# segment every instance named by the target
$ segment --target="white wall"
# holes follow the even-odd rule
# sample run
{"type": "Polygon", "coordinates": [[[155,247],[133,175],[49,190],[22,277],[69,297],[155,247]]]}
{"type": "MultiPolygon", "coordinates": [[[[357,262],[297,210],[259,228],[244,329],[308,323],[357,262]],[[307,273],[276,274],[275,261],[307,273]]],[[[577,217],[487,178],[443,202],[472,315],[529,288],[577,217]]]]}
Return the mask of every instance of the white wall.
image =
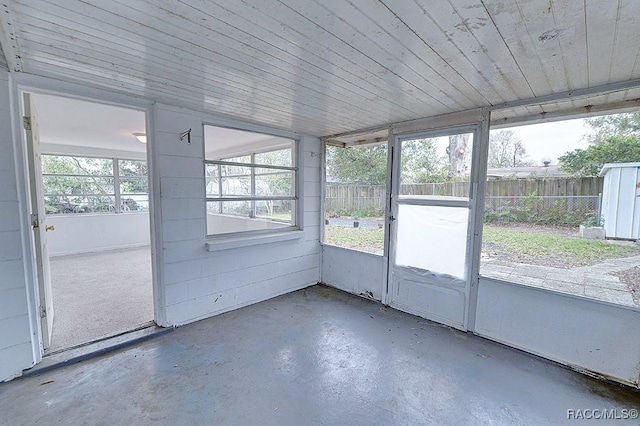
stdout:
{"type": "MultiPolygon", "coordinates": [[[[150,162],[152,198],[155,208],[152,218],[145,214],[135,217],[141,222],[134,227],[137,235],[131,242],[149,237],[149,219],[154,233],[151,238],[154,266],[156,321],[163,326],[179,325],[217,314],[315,284],[320,280],[320,163],[321,143],[318,138],[302,137],[300,148],[301,207],[303,219],[303,231],[295,233],[295,239],[209,252],[206,248],[206,225],[203,165],[203,122],[240,128],[248,128],[244,124],[174,107],[156,104],[152,108],[149,125],[150,162]],[[180,141],[178,135],[189,127],[193,129],[191,145],[180,141]]],[[[0,365],[0,381],[18,376],[41,358],[35,309],[34,280],[32,268],[30,233],[26,203],[28,187],[24,167],[19,163],[25,161],[21,135],[13,136],[11,128],[19,123],[17,117],[12,120],[10,110],[19,108],[17,100],[10,104],[8,75],[0,71],[0,207],[0,365]]],[[[55,253],[74,251],[64,240],[74,232],[74,241],[86,239],[91,231],[93,240],[116,238],[101,223],[91,224],[93,220],[101,222],[108,216],[50,217],[55,227],[50,245],[55,253]],[[107,231],[100,237],[95,237],[99,231],[107,231]]],[[[109,215],[114,222],[131,218],[134,214],[109,215]]],[[[72,85],[72,93],[94,93],[89,89],[72,85]]],[[[110,98],[108,93],[96,93],[96,98],[110,98]]],[[[248,126],[249,130],[268,131],[258,126],[248,126]]],[[[296,136],[286,132],[279,132],[281,136],[296,136]]],[[[127,225],[112,223],[114,229],[127,225]]],[[[82,251],[97,248],[85,246],[82,251]]]]}
{"type": "Polygon", "coordinates": [[[520,285],[480,278],[475,332],[479,335],[567,365],[593,372],[638,387],[640,378],[640,334],[637,329],[640,322],[640,309],[626,307],[520,285]]]}
{"type": "Polygon", "coordinates": [[[343,248],[330,245],[322,245],[322,282],[333,287],[358,295],[365,292],[371,292],[375,300],[382,300],[382,296],[386,289],[385,263],[386,259],[382,256],[343,248]]]}
{"type": "Polygon", "coordinates": [[[0,240],[0,381],[12,378],[20,374],[22,370],[33,365],[34,359],[32,348],[31,321],[27,299],[28,295],[25,262],[25,245],[22,240],[21,223],[21,207],[19,203],[17,173],[14,161],[14,146],[12,134],[8,77],[5,71],[0,70],[0,240]]]}
{"type": "Polygon", "coordinates": [[[47,224],[55,226],[55,230],[47,233],[47,238],[50,256],[55,256],[148,245],[150,241],[150,233],[149,214],[145,212],[136,212],[134,213],[108,214],[87,214],[53,215],[47,216],[47,224]]]}
{"type": "MultiPolygon", "coordinates": [[[[159,303],[166,307],[165,312],[159,312],[158,319],[165,326],[183,324],[263,300],[317,283],[320,279],[320,196],[320,160],[321,144],[318,138],[304,137],[301,142],[302,160],[300,166],[304,187],[301,195],[304,212],[304,232],[302,238],[212,252],[205,249],[206,220],[204,196],[203,135],[203,122],[214,125],[246,128],[244,124],[229,120],[224,120],[179,108],[158,104],[153,108],[152,121],[154,128],[150,145],[152,160],[152,178],[155,196],[161,208],[154,220],[156,254],[160,267],[157,275],[160,283],[159,303]],[[179,140],[178,135],[190,127],[192,131],[191,145],[179,140]]],[[[266,131],[257,126],[248,130],[266,131]]]]}
{"type": "Polygon", "coordinates": [[[226,230],[224,232],[233,232],[270,229],[277,229],[285,227],[289,225],[268,220],[269,219],[253,219],[242,217],[229,215],[208,213],[207,220],[208,229],[226,230]]]}

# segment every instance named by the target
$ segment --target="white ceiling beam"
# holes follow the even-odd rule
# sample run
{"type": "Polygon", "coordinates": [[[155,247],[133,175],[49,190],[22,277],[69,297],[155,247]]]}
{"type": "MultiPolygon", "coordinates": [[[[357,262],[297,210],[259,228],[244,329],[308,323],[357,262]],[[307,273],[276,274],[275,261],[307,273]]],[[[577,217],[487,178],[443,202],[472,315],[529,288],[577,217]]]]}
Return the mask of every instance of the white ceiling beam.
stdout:
{"type": "MultiPolygon", "coordinates": [[[[531,98],[507,102],[484,108],[488,111],[496,111],[534,105],[546,104],[559,101],[563,101],[607,94],[636,88],[640,88],[640,78],[627,81],[597,86],[589,88],[572,90],[531,98]]],[[[520,118],[506,119],[497,119],[491,123],[492,128],[505,127],[513,125],[528,123],[551,121],[557,121],[570,116],[577,118],[604,114],[610,111],[619,111],[632,108],[640,105],[638,98],[613,104],[591,105],[578,108],[524,116],[520,118]]],[[[354,136],[375,133],[385,129],[391,128],[393,133],[405,133],[415,130],[423,130],[437,123],[443,126],[451,125],[451,121],[463,121],[467,118],[475,116],[481,109],[457,112],[435,117],[429,117],[398,123],[389,124],[322,137],[323,140],[338,140],[346,138],[353,138],[354,136]]]]}
{"type": "Polygon", "coordinates": [[[586,118],[601,115],[631,112],[640,108],[640,99],[633,99],[631,100],[618,102],[609,104],[589,105],[582,107],[536,114],[526,116],[522,116],[503,118],[492,120],[491,125],[491,129],[498,129],[517,126],[550,122],[572,119],[586,118]]]}
{"type": "Polygon", "coordinates": [[[490,111],[494,111],[513,108],[530,105],[536,105],[559,101],[599,95],[636,88],[640,88],[640,79],[633,79],[627,81],[602,85],[582,89],[570,90],[532,98],[511,101],[486,107],[490,111]]]}

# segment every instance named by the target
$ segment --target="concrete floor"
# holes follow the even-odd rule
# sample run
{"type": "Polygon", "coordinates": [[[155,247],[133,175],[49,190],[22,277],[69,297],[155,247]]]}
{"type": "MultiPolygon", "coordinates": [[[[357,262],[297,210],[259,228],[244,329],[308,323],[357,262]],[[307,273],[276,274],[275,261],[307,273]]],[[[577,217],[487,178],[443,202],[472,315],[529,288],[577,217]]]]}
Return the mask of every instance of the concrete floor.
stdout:
{"type": "MultiPolygon", "coordinates": [[[[73,365],[0,385],[0,420],[12,425],[44,424],[116,424],[325,425],[424,424],[451,425],[543,425],[573,423],[567,419],[567,409],[631,409],[640,406],[640,393],[596,380],[510,348],[427,321],[327,287],[316,286],[189,325],[140,344],[73,365]]],[[[616,420],[615,425],[637,424],[637,420],[616,420]]]]}
{"type": "Polygon", "coordinates": [[[125,249],[56,257],[50,258],[54,309],[54,322],[51,346],[48,352],[52,352],[132,329],[142,324],[153,320],[153,305],[150,248],[146,247],[125,249]]]}

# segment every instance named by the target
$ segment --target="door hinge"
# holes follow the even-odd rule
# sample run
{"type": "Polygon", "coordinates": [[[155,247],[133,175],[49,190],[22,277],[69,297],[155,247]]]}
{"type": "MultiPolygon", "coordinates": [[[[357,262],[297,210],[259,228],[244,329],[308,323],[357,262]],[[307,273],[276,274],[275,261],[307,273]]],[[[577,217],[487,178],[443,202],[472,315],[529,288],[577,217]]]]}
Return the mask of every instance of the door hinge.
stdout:
{"type": "Polygon", "coordinates": [[[46,311],[46,307],[43,305],[41,305],[40,308],[40,318],[45,318],[47,313],[46,311]]]}
{"type": "Polygon", "coordinates": [[[31,117],[25,116],[23,118],[23,126],[25,130],[32,130],[31,117]]]}
{"type": "Polygon", "coordinates": [[[38,214],[31,214],[31,223],[32,229],[38,229],[39,227],[39,218],[38,214]]]}

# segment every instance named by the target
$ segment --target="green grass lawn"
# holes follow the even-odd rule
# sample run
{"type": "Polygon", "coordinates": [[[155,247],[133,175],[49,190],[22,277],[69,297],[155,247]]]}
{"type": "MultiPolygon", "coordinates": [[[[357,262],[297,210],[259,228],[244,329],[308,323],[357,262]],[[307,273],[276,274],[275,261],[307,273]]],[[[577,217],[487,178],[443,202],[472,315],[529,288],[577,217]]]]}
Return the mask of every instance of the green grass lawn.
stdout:
{"type": "MultiPolygon", "coordinates": [[[[536,231],[527,232],[520,229],[512,229],[485,224],[482,242],[501,253],[508,259],[525,263],[572,266],[593,264],[606,259],[634,256],[640,254],[640,247],[633,245],[625,245],[599,240],[588,240],[573,236],[556,233],[550,230],[544,232],[536,231]]],[[[355,228],[336,226],[325,226],[325,243],[382,255],[384,244],[384,229],[370,228],[355,228]]]]}
{"type": "Polygon", "coordinates": [[[384,242],[384,229],[372,228],[354,228],[339,226],[331,226],[329,225],[325,227],[325,242],[329,244],[376,254],[383,254],[384,242]]]}
{"type": "Polygon", "coordinates": [[[604,240],[595,240],[583,239],[577,236],[537,232],[524,232],[519,229],[511,229],[485,225],[483,233],[483,243],[491,243],[497,246],[501,250],[521,259],[527,260],[538,259],[550,259],[559,258],[566,263],[583,265],[592,264],[610,258],[628,257],[640,254],[640,248],[633,245],[623,245],[604,240]]]}

